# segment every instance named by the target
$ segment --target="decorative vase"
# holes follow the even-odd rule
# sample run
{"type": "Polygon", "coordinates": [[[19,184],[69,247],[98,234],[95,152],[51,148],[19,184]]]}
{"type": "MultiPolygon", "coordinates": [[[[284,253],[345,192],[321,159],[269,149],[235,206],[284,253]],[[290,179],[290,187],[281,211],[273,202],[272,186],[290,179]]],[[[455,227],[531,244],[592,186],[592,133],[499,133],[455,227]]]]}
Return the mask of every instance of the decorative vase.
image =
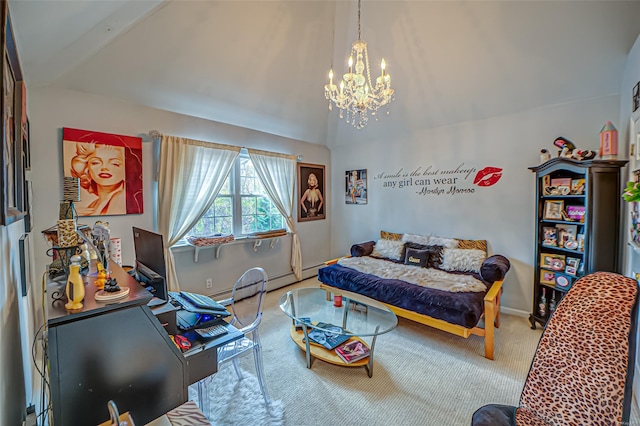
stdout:
{"type": "Polygon", "coordinates": [[[82,301],[85,295],[84,283],[80,273],[81,257],[77,255],[71,256],[71,263],[69,267],[69,273],[66,288],[66,294],[68,301],[65,305],[66,310],[77,310],[83,307],[82,301]]]}

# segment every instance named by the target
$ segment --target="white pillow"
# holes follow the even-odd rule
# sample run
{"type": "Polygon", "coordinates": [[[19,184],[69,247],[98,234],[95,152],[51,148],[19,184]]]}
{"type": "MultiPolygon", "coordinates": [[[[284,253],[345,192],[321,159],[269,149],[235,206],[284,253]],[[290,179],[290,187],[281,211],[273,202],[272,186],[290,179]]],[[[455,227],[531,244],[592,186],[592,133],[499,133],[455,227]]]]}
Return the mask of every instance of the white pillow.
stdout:
{"type": "Polygon", "coordinates": [[[458,240],[454,238],[447,238],[432,236],[427,236],[411,234],[403,234],[402,241],[407,242],[414,243],[426,246],[435,245],[442,246],[445,248],[458,248],[458,240]]]}
{"type": "Polygon", "coordinates": [[[430,245],[429,240],[432,237],[428,236],[409,234],[405,233],[402,237],[402,241],[407,242],[419,244],[426,246],[426,245],[430,245]]]}
{"type": "Polygon", "coordinates": [[[402,258],[405,243],[402,241],[398,241],[382,239],[379,239],[375,245],[372,254],[372,256],[391,259],[396,260],[401,260],[402,258]]]}
{"type": "Polygon", "coordinates": [[[429,236],[429,244],[427,245],[437,245],[442,246],[445,248],[457,249],[459,244],[457,239],[453,238],[447,238],[431,236],[430,238],[429,236]]]}
{"type": "Polygon", "coordinates": [[[444,248],[443,253],[442,262],[440,268],[447,271],[470,272],[479,272],[482,264],[486,257],[484,250],[472,249],[458,249],[444,248]]]}

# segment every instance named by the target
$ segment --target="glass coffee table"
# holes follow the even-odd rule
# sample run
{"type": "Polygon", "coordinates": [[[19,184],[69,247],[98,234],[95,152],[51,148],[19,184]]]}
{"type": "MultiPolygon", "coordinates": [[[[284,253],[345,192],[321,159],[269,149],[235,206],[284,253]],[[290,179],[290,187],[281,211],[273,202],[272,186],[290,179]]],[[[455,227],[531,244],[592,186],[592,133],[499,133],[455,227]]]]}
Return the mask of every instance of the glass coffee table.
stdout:
{"type": "Polygon", "coordinates": [[[383,304],[370,298],[350,292],[342,291],[333,294],[326,290],[319,288],[298,288],[285,293],[280,297],[279,304],[282,311],[293,320],[290,333],[295,343],[306,353],[307,368],[311,368],[313,357],[337,365],[355,367],[365,366],[369,377],[372,377],[374,348],[377,336],[393,330],[397,325],[397,316],[383,304]],[[314,329],[330,333],[338,340],[358,341],[371,350],[368,357],[349,363],[345,362],[333,349],[329,350],[319,345],[309,343],[309,333],[314,333],[314,329]],[[371,344],[366,342],[362,337],[371,337],[371,344]]]}

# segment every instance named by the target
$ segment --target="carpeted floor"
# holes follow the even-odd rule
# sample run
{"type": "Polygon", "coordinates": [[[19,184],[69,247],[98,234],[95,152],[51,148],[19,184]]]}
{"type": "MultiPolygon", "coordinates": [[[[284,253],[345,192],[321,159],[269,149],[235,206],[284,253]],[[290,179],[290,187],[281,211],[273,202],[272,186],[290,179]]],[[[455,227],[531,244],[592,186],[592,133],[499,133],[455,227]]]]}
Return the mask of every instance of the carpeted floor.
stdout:
{"type": "MultiPolygon", "coordinates": [[[[270,407],[265,405],[256,376],[244,370],[240,381],[231,363],[227,364],[214,375],[206,379],[205,395],[208,397],[209,403],[200,404],[198,401],[197,384],[189,387],[189,399],[195,401],[214,426],[284,426],[282,401],[272,401],[270,407]]],[[[250,355],[247,360],[253,360],[250,355]]]]}
{"type": "MultiPolygon", "coordinates": [[[[293,287],[318,286],[317,279],[311,279],[268,293],[260,330],[264,351],[265,372],[268,391],[272,399],[281,403],[284,408],[284,424],[291,426],[308,426],[349,423],[373,425],[423,425],[446,426],[469,425],[472,414],[476,409],[488,403],[516,405],[542,330],[531,330],[527,319],[509,315],[501,315],[501,328],[496,331],[495,361],[485,359],[483,340],[476,336],[464,339],[401,318],[395,331],[379,336],[376,344],[373,377],[369,379],[364,368],[352,368],[335,366],[316,359],[310,370],[305,367],[304,354],[289,337],[290,320],[278,307],[279,296],[293,287]]],[[[250,357],[243,361],[243,369],[255,373],[250,357]]],[[[640,425],[634,412],[631,425],[640,425]]],[[[271,423],[250,423],[266,426],[271,423]]],[[[229,380],[238,381],[234,374],[229,380]]]]}

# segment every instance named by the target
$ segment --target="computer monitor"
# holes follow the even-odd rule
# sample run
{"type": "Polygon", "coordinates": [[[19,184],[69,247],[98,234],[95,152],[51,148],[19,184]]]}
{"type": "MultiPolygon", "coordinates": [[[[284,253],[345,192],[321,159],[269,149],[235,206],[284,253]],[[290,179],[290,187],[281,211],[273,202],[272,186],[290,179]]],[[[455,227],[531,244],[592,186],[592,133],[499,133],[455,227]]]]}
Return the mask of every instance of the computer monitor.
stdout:
{"type": "Polygon", "coordinates": [[[134,248],[136,259],[136,267],[137,279],[146,286],[152,292],[154,296],[164,301],[168,300],[166,280],[166,268],[165,264],[163,239],[162,235],[136,227],[132,227],[133,233],[134,248]]]}

